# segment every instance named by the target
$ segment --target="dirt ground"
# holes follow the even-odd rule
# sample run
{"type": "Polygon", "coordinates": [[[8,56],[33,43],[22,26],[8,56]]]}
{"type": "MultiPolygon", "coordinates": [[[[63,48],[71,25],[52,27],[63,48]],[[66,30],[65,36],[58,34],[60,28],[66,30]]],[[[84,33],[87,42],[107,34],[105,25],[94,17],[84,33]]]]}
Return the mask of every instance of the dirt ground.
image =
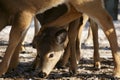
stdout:
{"type": "MultiPolygon", "coordinates": [[[[92,43],[91,43],[87,45],[82,45],[82,57],[78,66],[77,73],[75,76],[70,76],[68,66],[67,68],[58,70],[59,69],[54,69],[51,73],[47,79],[63,80],[96,80],[115,80],[115,79],[112,75],[114,66],[113,61],[111,54],[111,50],[110,49],[109,44],[104,34],[100,28],[99,29],[99,45],[100,43],[99,49],[101,60],[101,64],[102,66],[100,70],[96,70],[93,66],[93,47],[92,43]]],[[[26,52],[22,53],[20,53],[20,62],[18,66],[15,70],[8,73],[7,73],[0,78],[0,80],[44,80],[40,78],[39,78],[31,68],[32,61],[33,61],[36,55],[36,50],[32,48],[33,47],[29,45],[31,42],[34,35],[34,32],[33,23],[32,23],[30,28],[27,34],[27,36],[25,40],[25,46],[26,52]]],[[[10,26],[8,26],[1,32],[0,33],[0,59],[1,61],[4,54],[6,48],[8,44],[8,34],[10,30],[10,26]]],[[[120,32],[119,34],[120,28],[120,21],[118,20],[119,21],[114,21],[114,23],[117,34],[119,46],[120,46],[120,32]]],[[[87,34],[88,28],[86,27],[83,32],[82,39],[82,41],[83,43],[87,36],[87,34]]],[[[89,24],[85,25],[88,26],[88,25],[89,24]]]]}

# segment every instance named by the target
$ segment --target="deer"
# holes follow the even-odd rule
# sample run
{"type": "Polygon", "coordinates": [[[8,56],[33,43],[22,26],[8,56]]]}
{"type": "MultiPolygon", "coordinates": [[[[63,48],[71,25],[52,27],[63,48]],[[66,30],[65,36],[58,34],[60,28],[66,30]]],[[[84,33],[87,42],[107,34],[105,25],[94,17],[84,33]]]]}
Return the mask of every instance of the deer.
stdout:
{"type": "MultiPolygon", "coordinates": [[[[1,30],[7,25],[12,25],[12,28],[10,32],[9,44],[7,48],[4,56],[1,63],[0,64],[0,75],[2,75],[6,73],[9,67],[10,68],[14,68],[17,66],[18,62],[19,49],[26,33],[29,27],[31,20],[36,14],[41,13],[53,7],[55,7],[61,4],[65,3],[69,3],[74,9],[73,12],[70,8],[69,14],[71,10],[73,13],[74,14],[70,15],[67,13],[66,15],[62,16],[53,23],[56,26],[62,26],[69,23],[69,22],[73,21],[73,15],[75,20],[76,17],[77,19],[80,14],[80,12],[84,13],[91,17],[92,18],[94,18],[96,22],[100,24],[106,36],[107,37],[111,47],[114,63],[114,76],[119,77],[120,77],[120,64],[119,60],[120,58],[118,46],[116,33],[112,20],[110,16],[102,6],[102,1],[100,0],[62,0],[51,0],[47,1],[43,0],[35,0],[37,1],[30,0],[29,2],[25,0],[18,1],[8,0],[7,1],[1,0],[0,3],[1,7],[0,8],[0,15],[2,16],[0,20],[1,21],[1,25],[0,30],[1,30]],[[8,6],[6,2],[10,3],[9,4],[8,6]],[[70,17],[68,18],[65,17],[70,17]],[[15,6],[17,7],[14,7],[15,6]],[[17,61],[14,61],[15,60],[17,61]]],[[[75,54],[71,53],[70,55],[72,59],[71,60],[71,65],[72,63],[75,65],[70,68],[73,73],[76,72],[77,66],[77,64],[75,58],[75,54]]],[[[47,24],[50,26],[53,24],[47,24]]],[[[48,74],[45,72],[41,72],[46,74],[48,74]]],[[[62,50],[61,53],[63,53],[62,50]]],[[[47,26],[46,24],[45,26],[47,26]]],[[[71,46],[71,43],[70,44],[71,46]]]]}
{"type": "MultiPolygon", "coordinates": [[[[80,50],[79,46],[80,42],[79,41],[81,40],[78,40],[81,38],[81,33],[83,28],[88,20],[88,16],[84,14],[81,13],[81,18],[76,20],[69,24],[69,26],[64,26],[67,27],[68,27],[68,34],[69,32],[68,36],[69,36],[74,33],[74,35],[77,35],[75,39],[76,41],[77,42],[73,41],[71,42],[74,43],[75,47],[74,45],[74,48],[71,48],[75,50],[74,53],[76,53],[77,62],[79,63],[80,57],[80,52],[79,48],[80,50]],[[80,31],[79,29],[80,27],[80,31]],[[78,34],[79,31],[79,35],[78,34]],[[79,37],[79,39],[77,38],[79,37]]],[[[57,17],[62,15],[61,14],[61,12],[63,16],[63,12],[65,13],[67,5],[66,7],[65,4],[61,5],[59,6],[46,11],[42,14],[37,14],[37,18],[41,24],[41,28],[43,29],[45,24],[47,24],[48,21],[50,23],[55,20],[54,19],[56,20],[57,17]]],[[[59,60],[61,61],[57,63],[57,67],[59,68],[63,68],[66,64],[68,61],[68,59],[70,55],[70,48],[69,50],[70,46],[68,41],[67,43],[68,43],[67,47],[65,47],[65,51],[61,60],[59,60]]],[[[37,39],[34,39],[33,44],[34,48],[37,44],[39,44],[38,47],[42,46],[43,44],[40,44],[40,40],[41,41],[42,41],[40,37],[43,36],[43,35],[41,31],[40,31],[38,35],[34,37],[37,39]],[[37,42],[38,40],[39,42],[37,42]]],[[[98,49],[97,47],[94,53],[97,53],[93,56],[95,56],[95,62],[94,66],[97,68],[98,68],[102,67],[100,66],[99,57],[98,49]]],[[[35,68],[39,68],[39,66],[41,66],[39,62],[40,58],[39,55],[43,53],[44,54],[42,51],[40,52],[39,52],[37,57],[36,58],[34,62],[34,66],[35,68]]],[[[56,47],[54,47],[55,43],[53,45],[53,43],[50,45],[51,44],[46,44],[44,45],[48,45],[50,47],[48,51],[54,50],[53,51],[53,53],[55,48],[57,51],[58,45],[56,49],[56,47]]],[[[51,33],[47,33],[48,29],[49,26],[48,26],[43,30],[45,34],[49,34],[51,33]],[[47,27],[47,32],[46,30],[47,27]]],[[[47,63],[49,65],[54,65],[55,67],[55,63],[53,63],[48,60],[49,61],[43,63],[47,63]]],[[[53,66],[51,69],[51,66],[46,67],[44,68],[49,68],[49,71],[53,69],[53,66]]],[[[48,41],[52,39],[48,39],[47,41],[46,39],[46,43],[48,42],[56,42],[54,41],[48,41]]],[[[40,57],[43,57],[41,61],[43,61],[47,58],[45,57],[44,59],[44,55],[40,57]]],[[[94,37],[92,38],[96,37],[96,33],[95,32],[97,31],[95,31],[93,32],[95,36],[92,36],[94,37]]],[[[97,40],[96,38],[95,38],[96,40],[94,41],[95,43],[94,45],[98,45],[99,44],[96,44],[97,40]]],[[[57,61],[56,58],[58,59],[58,57],[56,57],[55,56],[54,61],[57,61]]],[[[92,23],[93,27],[95,26],[92,23]]],[[[52,36],[52,38],[55,38],[55,37],[52,36]]],[[[40,50],[43,50],[41,49],[37,48],[40,50]]],[[[56,54],[56,56],[58,55],[60,54],[56,54]]],[[[48,73],[48,69],[46,69],[47,71],[48,73]]],[[[42,42],[42,43],[44,42],[45,43],[45,41],[42,42]]],[[[44,39],[43,37],[41,38],[44,39]]],[[[39,75],[42,76],[44,75],[39,75]]],[[[51,38],[50,36],[49,38],[51,38]]],[[[57,39],[53,39],[55,40],[57,39]]],[[[53,30],[53,27],[52,28],[53,30]]]]}

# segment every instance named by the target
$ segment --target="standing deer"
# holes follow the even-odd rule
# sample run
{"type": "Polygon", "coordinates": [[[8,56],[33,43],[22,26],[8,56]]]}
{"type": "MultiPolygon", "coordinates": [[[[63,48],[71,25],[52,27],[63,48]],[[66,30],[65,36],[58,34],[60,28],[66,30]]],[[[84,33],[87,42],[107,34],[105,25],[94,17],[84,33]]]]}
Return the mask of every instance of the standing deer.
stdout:
{"type": "MultiPolygon", "coordinates": [[[[102,6],[101,0],[28,0],[30,1],[22,0],[18,1],[8,0],[1,0],[0,3],[0,14],[1,16],[0,21],[1,27],[0,25],[0,30],[1,30],[7,25],[12,25],[12,28],[10,32],[9,44],[7,48],[3,59],[1,63],[0,64],[0,75],[5,74],[9,68],[11,69],[16,67],[18,63],[18,58],[21,45],[21,44],[24,39],[24,37],[29,27],[27,26],[29,26],[32,19],[37,13],[41,13],[51,8],[63,3],[69,3],[74,9],[75,10],[70,9],[69,14],[67,13],[66,15],[62,16],[57,20],[56,19],[55,24],[53,23],[55,26],[62,26],[74,20],[73,19],[72,15],[73,16],[77,18],[80,14],[80,12],[84,13],[91,17],[91,18],[95,19],[95,21],[101,25],[103,30],[109,41],[112,51],[113,58],[115,67],[114,68],[114,76],[120,77],[120,57],[117,40],[115,29],[111,18],[104,8],[102,6]],[[71,11],[73,12],[71,15],[71,11]],[[9,4],[9,5],[7,4],[8,2],[9,4]],[[70,18],[65,18],[68,17],[70,18]]],[[[70,56],[72,56],[71,59],[71,64],[73,64],[74,65],[70,68],[73,73],[76,72],[77,65],[76,61],[75,54],[71,53],[70,56]]],[[[44,71],[41,67],[41,72],[47,75],[50,74],[45,72],[44,71]]],[[[49,57],[49,54],[45,54],[46,57],[49,57]]],[[[47,24],[50,26],[53,24],[47,24]]],[[[65,32],[64,30],[61,32],[65,32]]],[[[59,35],[59,34],[60,33],[56,34],[59,35]]],[[[69,44],[72,45],[72,43],[69,44]]],[[[61,53],[63,53],[62,50],[61,53]]],[[[60,54],[59,57],[61,56],[60,54]]],[[[47,26],[46,24],[45,26],[47,26]]],[[[57,53],[56,51],[55,53],[57,53]]],[[[51,58],[51,55],[50,56],[51,58]]],[[[44,61],[43,62],[44,64],[44,61]]]]}

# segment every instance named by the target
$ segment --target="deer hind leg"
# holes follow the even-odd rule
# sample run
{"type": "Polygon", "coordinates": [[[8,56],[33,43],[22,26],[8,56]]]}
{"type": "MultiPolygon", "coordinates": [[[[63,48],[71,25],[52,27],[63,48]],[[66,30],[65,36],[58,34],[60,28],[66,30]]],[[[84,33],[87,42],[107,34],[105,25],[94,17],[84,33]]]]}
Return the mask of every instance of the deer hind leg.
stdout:
{"type": "Polygon", "coordinates": [[[36,17],[34,17],[34,24],[35,28],[34,32],[34,36],[36,36],[40,29],[39,21],[38,21],[36,17]]]}
{"type": "MultiPolygon", "coordinates": [[[[38,20],[35,16],[34,19],[34,28],[35,26],[34,33],[34,37],[32,41],[32,45],[33,45],[35,38],[35,37],[38,33],[40,31],[39,18],[38,20]]],[[[36,57],[32,64],[33,69],[37,69],[38,65],[39,67],[39,62],[37,58],[38,57],[36,57]]]]}
{"type": "Polygon", "coordinates": [[[93,35],[93,39],[94,49],[94,56],[93,54],[94,62],[94,67],[98,69],[102,68],[101,67],[100,61],[99,50],[97,49],[99,49],[98,36],[98,25],[91,19],[90,18],[90,22],[91,32],[92,34],[90,35],[93,35]]]}
{"type": "Polygon", "coordinates": [[[86,13],[86,14],[95,19],[96,19],[96,20],[101,26],[110,44],[112,52],[113,59],[114,61],[114,66],[115,64],[114,69],[114,76],[120,77],[120,60],[119,62],[120,58],[120,52],[118,48],[117,38],[114,25],[113,24],[112,19],[102,6],[100,3],[102,1],[98,0],[97,0],[92,1],[96,3],[93,5],[91,4],[93,3],[86,3],[86,5],[82,6],[76,2],[73,3],[73,4],[76,8],[79,12],[80,11],[82,10],[82,12],[86,13]],[[95,6],[98,8],[93,8],[95,6]],[[95,2],[98,1],[97,3],[95,2]],[[89,5],[90,4],[92,5],[89,5]]]}
{"type": "MultiPolygon", "coordinates": [[[[76,26],[78,26],[78,25],[76,25],[76,23],[75,22],[78,20],[74,21],[68,24],[68,32],[70,33],[68,34],[68,43],[65,49],[65,51],[63,56],[57,64],[56,66],[57,68],[64,68],[67,64],[69,62],[70,55],[72,53],[72,55],[75,55],[74,57],[75,57],[75,61],[76,61],[76,35],[74,37],[72,33],[75,31],[75,35],[77,33],[77,30],[75,30],[76,29],[77,29],[76,26]],[[72,24],[72,26],[70,28],[69,25],[71,25],[72,24]],[[74,31],[71,30],[74,29],[74,31]],[[73,40],[72,38],[74,38],[73,40]],[[70,50],[70,49],[72,49],[70,50]],[[73,54],[73,53],[75,53],[73,54]],[[72,28],[73,27],[73,28],[72,28]],[[72,34],[72,35],[71,34],[72,34]],[[72,45],[71,45],[72,44],[72,45]]],[[[71,66],[75,66],[76,69],[76,66],[75,65],[76,65],[76,62],[71,63],[71,66]],[[73,63],[75,63],[73,64],[73,63]]],[[[71,70],[72,71],[72,70],[75,70],[72,68],[72,70],[71,70]]]]}
{"type": "MultiPolygon", "coordinates": [[[[90,19],[90,30],[92,30],[90,31],[91,33],[89,35],[90,35],[90,37],[93,36],[93,42],[94,42],[94,56],[93,56],[94,57],[94,67],[98,69],[101,68],[101,65],[100,64],[99,52],[98,52],[99,44],[98,44],[98,27],[97,24],[92,19],[90,19]]],[[[81,48],[79,48],[79,45],[78,44],[80,44],[81,45],[81,42],[80,41],[81,41],[81,34],[85,25],[89,18],[86,14],[83,14],[83,24],[80,26],[80,29],[79,29],[79,34],[77,39],[77,53],[82,50],[81,50],[78,49],[81,49],[81,48]],[[79,51],[78,50],[79,50],[79,51]]],[[[92,39],[91,40],[92,40],[92,39]]]]}
{"type": "Polygon", "coordinates": [[[25,53],[25,48],[24,44],[26,43],[23,42],[20,48],[20,51],[23,53],[25,53]]]}
{"type": "MultiPolygon", "coordinates": [[[[1,75],[6,73],[9,67],[10,63],[10,62],[13,57],[12,57],[18,44],[22,42],[21,41],[26,32],[26,30],[27,30],[30,23],[33,15],[31,13],[27,12],[21,12],[17,14],[16,15],[14,21],[14,23],[11,30],[9,40],[9,44],[7,48],[3,59],[1,63],[0,64],[0,77],[1,75]]],[[[16,61],[15,59],[14,61],[16,61]]]]}
{"type": "Polygon", "coordinates": [[[84,44],[87,45],[91,44],[92,42],[93,37],[91,27],[89,27],[88,32],[87,38],[85,39],[84,44]]]}
{"type": "MultiPolygon", "coordinates": [[[[80,25],[77,38],[76,43],[76,50],[79,55],[81,52],[81,37],[83,29],[85,26],[85,25],[89,18],[86,14],[83,14],[82,17],[83,17],[82,21],[80,20],[82,23],[82,25],[80,25]]],[[[80,54],[78,57],[78,60],[80,60],[80,54]]]]}
{"type": "MultiPolygon", "coordinates": [[[[69,29],[68,33],[69,37],[68,35],[70,49],[70,62],[71,66],[70,64],[70,70],[72,70],[72,73],[76,73],[77,64],[77,60],[76,62],[77,58],[76,55],[78,56],[78,54],[76,54],[76,44],[77,35],[79,30],[79,28],[81,24],[80,23],[80,19],[78,19],[74,21],[69,24],[69,29]]],[[[80,53],[79,55],[80,56],[80,53]]]]}

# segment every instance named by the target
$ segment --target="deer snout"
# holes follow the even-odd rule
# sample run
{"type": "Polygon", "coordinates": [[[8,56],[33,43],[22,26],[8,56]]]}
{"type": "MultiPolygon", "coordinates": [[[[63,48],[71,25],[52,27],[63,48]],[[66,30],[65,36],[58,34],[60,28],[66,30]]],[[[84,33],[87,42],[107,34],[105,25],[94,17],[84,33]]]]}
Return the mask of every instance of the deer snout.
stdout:
{"type": "Polygon", "coordinates": [[[44,78],[47,76],[47,73],[41,71],[38,75],[39,77],[44,78]]]}

